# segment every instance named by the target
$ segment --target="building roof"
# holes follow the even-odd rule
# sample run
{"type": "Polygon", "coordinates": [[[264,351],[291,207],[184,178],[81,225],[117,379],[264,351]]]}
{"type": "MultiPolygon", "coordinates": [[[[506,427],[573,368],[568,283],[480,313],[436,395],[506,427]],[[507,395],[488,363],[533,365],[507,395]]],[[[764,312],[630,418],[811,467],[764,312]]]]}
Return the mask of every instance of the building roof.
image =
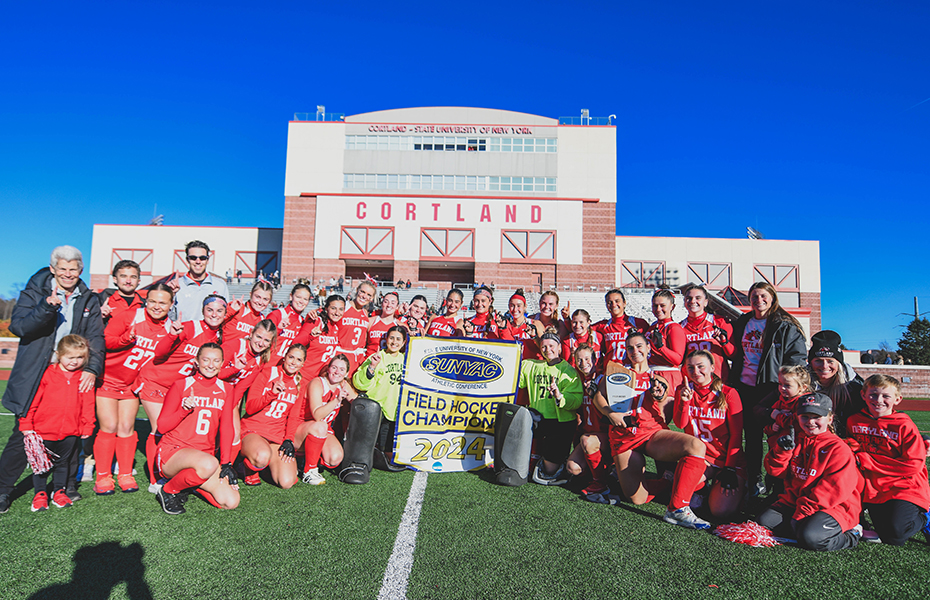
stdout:
{"type": "Polygon", "coordinates": [[[558,119],[507,110],[469,107],[413,107],[369,112],[345,117],[345,123],[438,123],[465,124],[558,126],[558,119]]]}

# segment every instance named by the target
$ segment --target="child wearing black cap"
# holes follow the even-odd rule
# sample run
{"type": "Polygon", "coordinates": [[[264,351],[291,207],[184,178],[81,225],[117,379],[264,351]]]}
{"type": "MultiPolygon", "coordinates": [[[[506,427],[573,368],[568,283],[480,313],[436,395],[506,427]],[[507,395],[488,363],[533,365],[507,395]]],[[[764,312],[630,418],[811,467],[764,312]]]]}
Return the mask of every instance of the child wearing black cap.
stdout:
{"type": "Polygon", "coordinates": [[[862,379],[844,361],[841,337],[836,331],[824,330],[813,335],[811,339],[811,347],[808,354],[808,359],[812,380],[812,390],[821,392],[830,397],[833,403],[834,423],[837,435],[843,438],[847,438],[846,420],[866,407],[861,399],[862,379]]]}
{"type": "Polygon", "coordinates": [[[813,550],[837,550],[854,547],[858,544],[862,531],[859,521],[863,480],[857,468],[853,452],[831,429],[834,420],[831,399],[822,393],[814,392],[799,398],[797,409],[800,432],[794,449],[784,449],[777,443],[771,444],[764,463],[769,473],[785,479],[785,490],[771,507],[756,518],[757,522],[783,537],[795,537],[801,547],[813,550]]]}

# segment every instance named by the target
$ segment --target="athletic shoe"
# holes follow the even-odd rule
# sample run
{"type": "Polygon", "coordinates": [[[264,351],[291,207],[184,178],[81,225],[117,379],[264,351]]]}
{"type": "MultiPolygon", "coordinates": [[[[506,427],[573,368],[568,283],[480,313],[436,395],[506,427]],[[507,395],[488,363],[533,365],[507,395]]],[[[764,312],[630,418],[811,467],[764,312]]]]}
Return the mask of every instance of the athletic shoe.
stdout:
{"type": "Polygon", "coordinates": [[[11,505],[11,500],[9,494],[0,494],[0,514],[6,513],[9,509],[11,505]]]}
{"type": "Polygon", "coordinates": [[[180,494],[173,494],[165,492],[163,488],[160,487],[156,495],[165,513],[172,515],[182,514],[186,512],[183,506],[183,502],[179,499],[180,494]]]}
{"type": "Polygon", "coordinates": [[[58,508],[62,508],[71,507],[73,504],[71,500],[67,495],[63,489],[59,489],[53,493],[52,500],[52,504],[58,508]]]}
{"type": "MultiPolygon", "coordinates": [[[[930,510],[925,515],[926,523],[922,531],[923,531],[926,541],[930,546],[930,510]]],[[[5,512],[2,505],[4,497],[0,496],[0,513],[5,512]]],[[[7,503],[7,507],[10,505],[7,503]]]]}
{"type": "Polygon", "coordinates": [[[31,507],[31,512],[36,512],[48,510],[49,507],[48,496],[46,492],[40,492],[34,495],[31,507]]]}
{"type": "Polygon", "coordinates": [[[259,472],[252,472],[246,475],[242,478],[246,486],[258,486],[262,484],[261,478],[259,472]]]}
{"type": "Polygon", "coordinates": [[[115,493],[115,485],[111,474],[98,474],[96,480],[94,487],[95,494],[102,496],[107,495],[111,495],[115,493]]]}
{"type": "Polygon", "coordinates": [[[71,502],[76,502],[83,499],[83,497],[78,491],[76,487],[72,487],[68,486],[65,490],[66,495],[73,501],[71,502]]]}
{"type": "Polygon", "coordinates": [[[609,491],[600,492],[586,493],[582,495],[584,499],[590,502],[609,505],[617,505],[621,503],[621,498],[614,494],[609,493],[609,491]]]}
{"type": "Polygon", "coordinates": [[[564,465],[561,465],[553,475],[547,475],[543,472],[542,461],[541,459],[536,465],[532,475],[532,479],[536,484],[551,486],[558,486],[563,485],[568,482],[568,478],[563,476],[564,472],[564,465]]]}
{"type": "MultiPolygon", "coordinates": [[[[861,536],[863,540],[874,543],[881,543],[881,539],[878,533],[872,530],[865,529],[863,528],[861,532],[861,536]]],[[[861,527],[861,525],[858,526],[861,527]]]]}
{"type": "Polygon", "coordinates": [[[123,493],[130,493],[135,492],[139,490],[139,486],[134,478],[131,474],[118,475],[117,481],[120,488],[123,493]]]}
{"type": "Polygon", "coordinates": [[[318,466],[303,473],[302,481],[307,484],[314,485],[321,485],[326,483],[325,478],[319,473],[318,466]]]}
{"type": "Polygon", "coordinates": [[[667,510],[663,518],[665,522],[692,529],[707,530],[711,528],[711,524],[697,517],[688,506],[675,510],[667,510]]]}
{"type": "Polygon", "coordinates": [[[766,495],[767,489],[764,479],[761,475],[754,485],[750,487],[749,493],[750,497],[760,497],[766,495]]]}

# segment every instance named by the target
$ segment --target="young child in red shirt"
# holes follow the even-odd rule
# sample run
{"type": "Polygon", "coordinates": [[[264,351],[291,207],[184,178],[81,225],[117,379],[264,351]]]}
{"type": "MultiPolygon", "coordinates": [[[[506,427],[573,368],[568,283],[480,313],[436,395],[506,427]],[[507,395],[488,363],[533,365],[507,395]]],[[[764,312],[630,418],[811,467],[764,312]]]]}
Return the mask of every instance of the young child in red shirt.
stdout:
{"type": "Polygon", "coordinates": [[[787,450],[770,438],[770,449],[763,463],[770,474],[785,479],[785,492],[779,496],[773,505],[756,518],[756,522],[772,530],[777,535],[784,537],[795,537],[801,547],[812,550],[827,551],[856,547],[863,531],[859,523],[863,482],[850,447],[833,432],[833,404],[829,397],[819,391],[799,397],[797,408],[799,428],[796,447],[787,450]]]}
{"type": "Polygon", "coordinates": [[[73,504],[65,491],[69,482],[76,487],[75,473],[69,473],[69,460],[78,447],[78,438],[87,439],[93,432],[95,423],[93,391],[79,392],[81,373],[89,355],[89,346],[86,339],[78,335],[70,334],[62,338],[57,347],[58,362],[49,365],[44,374],[28,411],[19,424],[25,437],[36,433],[51,453],[52,467],[48,472],[32,474],[35,494],[32,504],[32,512],[48,510],[49,499],[46,488],[48,475],[52,472],[53,484],[52,503],[59,508],[69,507],[73,504]]]}
{"type": "Polygon", "coordinates": [[[873,375],[867,379],[861,394],[868,408],[848,418],[847,429],[851,436],[847,442],[854,451],[859,468],[864,478],[863,507],[867,509],[875,531],[883,543],[899,546],[927,525],[930,490],[924,442],[916,426],[908,415],[894,411],[902,399],[901,384],[894,378],[883,375],[873,375]]]}
{"type": "Polygon", "coordinates": [[[806,367],[801,365],[783,366],[779,369],[778,380],[778,398],[771,407],[770,411],[766,408],[762,409],[769,414],[759,415],[761,423],[771,419],[772,423],[764,429],[766,438],[777,436],[778,443],[786,449],[792,449],[795,444],[795,439],[797,419],[796,408],[800,397],[812,391],[810,374],[806,367]]]}

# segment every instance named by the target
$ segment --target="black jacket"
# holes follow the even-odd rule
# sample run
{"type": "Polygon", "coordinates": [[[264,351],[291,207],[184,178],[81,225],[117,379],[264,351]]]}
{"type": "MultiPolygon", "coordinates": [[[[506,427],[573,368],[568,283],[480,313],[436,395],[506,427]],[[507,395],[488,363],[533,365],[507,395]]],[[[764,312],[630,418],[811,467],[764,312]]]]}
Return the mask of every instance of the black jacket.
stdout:
{"type": "MultiPolygon", "coordinates": [[[[47,266],[33,275],[19,297],[12,313],[10,331],[20,338],[17,356],[2,401],[2,405],[19,417],[27,412],[54,352],[56,324],[59,307],[48,304],[46,300],[52,293],[53,276],[47,266]]],[[[103,372],[105,345],[99,299],[81,280],[78,284],[80,295],[74,300],[72,333],[86,337],[90,346],[90,357],[84,369],[100,376],[103,372]]]]}
{"type": "MultiPolygon", "coordinates": [[[[778,383],[778,371],[781,366],[796,365],[807,365],[807,345],[802,332],[791,322],[774,315],[766,324],[763,335],[763,348],[756,379],[756,385],[778,383]]],[[[742,344],[742,338],[746,325],[753,317],[754,312],[744,313],[734,324],[732,339],[735,349],[727,383],[732,386],[740,382],[744,359],[742,344]]]]}

